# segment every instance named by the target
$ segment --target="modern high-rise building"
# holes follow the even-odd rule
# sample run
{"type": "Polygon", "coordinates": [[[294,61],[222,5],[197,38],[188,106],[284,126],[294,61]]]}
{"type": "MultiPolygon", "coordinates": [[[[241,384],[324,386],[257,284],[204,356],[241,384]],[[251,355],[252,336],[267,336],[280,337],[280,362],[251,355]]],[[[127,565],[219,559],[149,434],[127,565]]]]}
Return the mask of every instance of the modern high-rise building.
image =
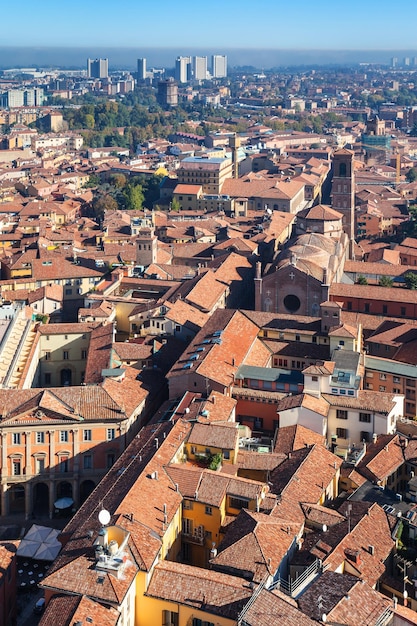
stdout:
{"type": "Polygon", "coordinates": [[[227,76],[227,55],[212,55],[212,69],[211,73],[213,78],[223,78],[227,76]]]}
{"type": "Polygon", "coordinates": [[[175,79],[180,83],[185,83],[189,81],[191,76],[191,57],[183,57],[179,56],[181,57],[177,57],[175,64],[175,79]]]}
{"type": "Polygon", "coordinates": [[[146,79],[146,71],[147,73],[146,64],[146,58],[140,58],[138,59],[137,60],[137,80],[142,81],[146,79]]]}
{"type": "Polygon", "coordinates": [[[0,95],[0,106],[6,108],[10,108],[21,107],[25,105],[24,98],[24,94],[25,94],[24,90],[17,89],[13,90],[9,90],[0,95]]]}
{"type": "Polygon", "coordinates": [[[108,77],[108,59],[97,59],[93,60],[91,59],[87,59],[87,74],[88,78],[95,78],[99,79],[108,77]]]}
{"type": "Polygon", "coordinates": [[[24,104],[27,106],[43,106],[45,98],[43,89],[39,88],[34,88],[25,90],[24,95],[24,104]]]}
{"type": "Polygon", "coordinates": [[[193,76],[194,80],[207,80],[207,56],[194,56],[193,59],[193,76]]]}

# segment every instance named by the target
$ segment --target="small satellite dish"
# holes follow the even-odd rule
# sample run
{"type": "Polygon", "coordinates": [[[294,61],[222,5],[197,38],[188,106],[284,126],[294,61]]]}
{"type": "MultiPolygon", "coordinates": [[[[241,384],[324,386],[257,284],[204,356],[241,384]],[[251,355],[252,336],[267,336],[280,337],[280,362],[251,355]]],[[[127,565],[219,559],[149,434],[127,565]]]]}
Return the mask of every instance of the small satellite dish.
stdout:
{"type": "Polygon", "coordinates": [[[109,511],[105,510],[107,509],[102,509],[99,514],[98,517],[99,520],[102,525],[105,526],[109,523],[111,517],[109,511]]]}

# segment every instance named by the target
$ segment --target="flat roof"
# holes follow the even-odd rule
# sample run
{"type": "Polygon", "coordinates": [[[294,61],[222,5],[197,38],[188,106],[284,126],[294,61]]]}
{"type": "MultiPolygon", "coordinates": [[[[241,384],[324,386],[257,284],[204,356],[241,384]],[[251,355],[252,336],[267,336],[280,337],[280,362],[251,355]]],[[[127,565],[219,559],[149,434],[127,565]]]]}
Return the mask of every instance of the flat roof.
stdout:
{"type": "Polygon", "coordinates": [[[235,379],[255,379],[264,381],[273,382],[303,383],[303,376],[300,371],[294,370],[289,371],[284,369],[272,368],[265,368],[257,366],[243,365],[237,369],[235,379]]]}

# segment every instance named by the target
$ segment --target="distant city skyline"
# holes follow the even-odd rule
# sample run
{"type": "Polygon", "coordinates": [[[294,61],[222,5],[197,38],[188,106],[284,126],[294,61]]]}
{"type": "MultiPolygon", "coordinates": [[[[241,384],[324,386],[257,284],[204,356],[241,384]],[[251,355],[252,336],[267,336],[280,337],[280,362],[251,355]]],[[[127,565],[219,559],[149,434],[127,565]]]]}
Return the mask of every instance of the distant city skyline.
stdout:
{"type": "Polygon", "coordinates": [[[299,0],[296,4],[279,2],[257,7],[248,0],[212,0],[209,4],[197,3],[192,0],[161,0],[156,4],[126,0],[120,7],[109,0],[74,1],[63,10],[57,10],[56,3],[50,0],[34,3],[30,0],[21,0],[18,6],[6,2],[2,9],[2,21],[3,25],[2,46],[37,48],[62,47],[75,48],[137,48],[184,47],[184,40],[189,48],[202,47],[227,52],[234,47],[254,51],[259,48],[275,50],[369,50],[413,50],[416,46],[415,25],[417,21],[417,3],[410,3],[399,13],[389,0],[352,0],[342,8],[329,0],[299,0]],[[22,30],[22,19],[27,27],[22,30]]]}
{"type": "Polygon", "coordinates": [[[393,57],[398,59],[397,67],[401,68],[405,57],[413,59],[417,56],[417,49],[401,50],[359,50],[355,51],[345,50],[256,49],[228,48],[222,47],[206,49],[181,46],[177,48],[132,48],[90,47],[86,48],[40,47],[8,47],[0,46],[0,70],[8,68],[56,68],[85,70],[88,58],[108,58],[109,72],[118,69],[137,72],[137,59],[146,58],[146,69],[157,68],[174,69],[177,56],[208,56],[210,61],[212,54],[226,55],[228,68],[250,66],[262,71],[280,67],[337,66],[352,66],[365,63],[390,66],[393,57]]]}

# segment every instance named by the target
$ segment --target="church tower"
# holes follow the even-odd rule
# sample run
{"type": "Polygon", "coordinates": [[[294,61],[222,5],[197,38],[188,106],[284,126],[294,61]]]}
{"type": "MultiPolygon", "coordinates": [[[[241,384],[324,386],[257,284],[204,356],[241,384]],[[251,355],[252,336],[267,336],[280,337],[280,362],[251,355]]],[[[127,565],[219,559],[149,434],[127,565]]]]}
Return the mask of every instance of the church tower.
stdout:
{"type": "Polygon", "coordinates": [[[340,149],[334,153],[333,158],[332,204],[332,208],[339,212],[343,215],[343,230],[347,233],[349,240],[353,241],[355,237],[354,202],[355,187],[354,174],[354,163],[353,165],[354,153],[346,149],[340,149]]]}
{"type": "Polygon", "coordinates": [[[156,262],[157,256],[157,238],[154,232],[154,228],[145,226],[140,228],[136,236],[136,264],[144,268],[156,262]]]}

